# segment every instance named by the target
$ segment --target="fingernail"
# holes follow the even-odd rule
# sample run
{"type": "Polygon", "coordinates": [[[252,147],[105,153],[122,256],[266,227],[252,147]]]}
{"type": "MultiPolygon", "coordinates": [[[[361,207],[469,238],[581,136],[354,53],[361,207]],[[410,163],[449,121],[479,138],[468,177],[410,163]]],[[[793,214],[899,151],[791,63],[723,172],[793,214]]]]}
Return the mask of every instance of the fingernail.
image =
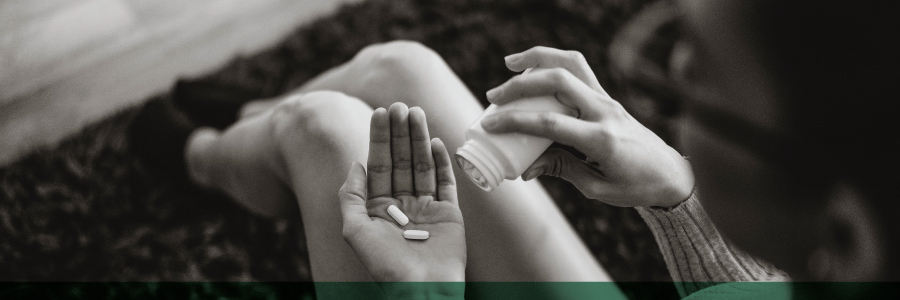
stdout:
{"type": "Polygon", "coordinates": [[[522,57],[521,55],[517,53],[518,54],[507,55],[509,56],[504,57],[505,62],[508,64],[514,63],[518,62],[521,58],[522,57]]]}
{"type": "Polygon", "coordinates": [[[495,99],[501,95],[502,95],[502,90],[499,86],[488,91],[486,94],[488,100],[492,100],[495,99]]]}
{"type": "Polygon", "coordinates": [[[529,181],[542,174],[543,172],[543,167],[539,167],[539,168],[530,169],[523,174],[522,177],[524,181],[529,181]]]}
{"type": "Polygon", "coordinates": [[[489,116],[488,116],[483,119],[482,118],[481,124],[484,129],[488,130],[495,129],[497,126],[497,118],[489,116]]]}

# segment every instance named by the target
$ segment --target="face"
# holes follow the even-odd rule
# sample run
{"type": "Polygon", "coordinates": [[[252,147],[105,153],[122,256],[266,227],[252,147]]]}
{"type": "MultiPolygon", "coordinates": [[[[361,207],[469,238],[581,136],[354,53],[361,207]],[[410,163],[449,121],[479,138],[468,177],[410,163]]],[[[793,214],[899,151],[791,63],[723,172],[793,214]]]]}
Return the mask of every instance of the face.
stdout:
{"type": "Polygon", "coordinates": [[[890,271],[885,230],[875,221],[880,214],[852,183],[833,177],[834,172],[822,160],[806,159],[812,152],[798,144],[788,129],[787,115],[780,105],[792,100],[783,90],[790,78],[779,79],[761,50],[763,37],[754,35],[767,17],[750,18],[750,14],[778,0],[723,1],[680,0],[689,37],[674,51],[683,51],[681,57],[691,57],[684,86],[691,87],[682,136],[686,152],[693,165],[701,201],[724,237],[742,249],[789,273],[796,280],[879,281],[890,271]]]}
{"type": "Polygon", "coordinates": [[[750,136],[779,136],[785,133],[784,114],[776,104],[783,100],[777,84],[769,74],[761,57],[754,47],[754,37],[748,34],[747,22],[739,12],[745,9],[739,1],[709,1],[687,0],[680,3],[686,15],[686,26],[693,34],[686,49],[691,52],[693,70],[691,80],[697,91],[685,117],[682,142],[695,170],[701,201],[722,234],[742,249],[774,264],[799,280],[810,279],[808,260],[821,242],[825,211],[824,205],[810,205],[815,202],[810,194],[798,191],[793,174],[764,154],[778,146],[750,136]],[[726,116],[712,119],[703,115],[726,116]]]}

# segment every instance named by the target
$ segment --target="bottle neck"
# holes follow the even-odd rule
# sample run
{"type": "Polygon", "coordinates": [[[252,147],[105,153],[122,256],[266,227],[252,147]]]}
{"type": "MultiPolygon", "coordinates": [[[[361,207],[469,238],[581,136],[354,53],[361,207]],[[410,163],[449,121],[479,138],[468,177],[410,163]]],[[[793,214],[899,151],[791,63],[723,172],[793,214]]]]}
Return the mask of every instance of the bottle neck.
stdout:
{"type": "Polygon", "coordinates": [[[468,140],[463,146],[458,149],[456,155],[457,163],[469,179],[485,191],[492,191],[504,179],[504,173],[499,159],[496,154],[496,151],[493,151],[477,140],[468,140]]]}

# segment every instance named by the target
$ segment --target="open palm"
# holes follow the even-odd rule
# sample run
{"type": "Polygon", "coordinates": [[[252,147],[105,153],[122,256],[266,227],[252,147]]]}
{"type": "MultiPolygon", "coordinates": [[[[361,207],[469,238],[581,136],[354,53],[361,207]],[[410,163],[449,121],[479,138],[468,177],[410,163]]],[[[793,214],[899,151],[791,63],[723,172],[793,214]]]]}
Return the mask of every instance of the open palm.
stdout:
{"type": "Polygon", "coordinates": [[[401,103],[396,103],[388,110],[379,107],[372,115],[368,165],[368,172],[357,162],[352,166],[346,182],[339,192],[343,217],[343,235],[377,282],[438,281],[463,281],[466,261],[466,251],[463,220],[458,204],[455,181],[447,149],[440,140],[429,138],[424,112],[418,108],[409,109],[401,103]],[[386,212],[389,205],[395,205],[409,217],[409,223],[402,227],[386,212]],[[403,237],[404,230],[422,230],[430,232],[428,240],[408,240],[403,237]]]}

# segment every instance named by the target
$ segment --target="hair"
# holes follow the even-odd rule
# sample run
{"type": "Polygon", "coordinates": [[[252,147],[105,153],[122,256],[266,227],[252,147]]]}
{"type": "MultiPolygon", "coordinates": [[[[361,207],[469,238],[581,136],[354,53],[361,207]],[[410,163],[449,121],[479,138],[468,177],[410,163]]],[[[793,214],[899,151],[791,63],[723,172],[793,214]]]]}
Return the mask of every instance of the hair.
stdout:
{"type": "MultiPolygon", "coordinates": [[[[806,149],[812,149],[810,155],[826,166],[832,180],[845,180],[858,187],[873,210],[887,246],[887,253],[898,253],[900,236],[900,212],[900,142],[896,141],[900,134],[900,88],[897,39],[900,35],[897,12],[888,1],[877,3],[841,1],[756,1],[746,16],[755,31],[760,53],[787,98],[780,104],[788,117],[789,129],[796,133],[806,149]]],[[[888,254],[888,279],[900,280],[900,260],[888,254]]]]}

